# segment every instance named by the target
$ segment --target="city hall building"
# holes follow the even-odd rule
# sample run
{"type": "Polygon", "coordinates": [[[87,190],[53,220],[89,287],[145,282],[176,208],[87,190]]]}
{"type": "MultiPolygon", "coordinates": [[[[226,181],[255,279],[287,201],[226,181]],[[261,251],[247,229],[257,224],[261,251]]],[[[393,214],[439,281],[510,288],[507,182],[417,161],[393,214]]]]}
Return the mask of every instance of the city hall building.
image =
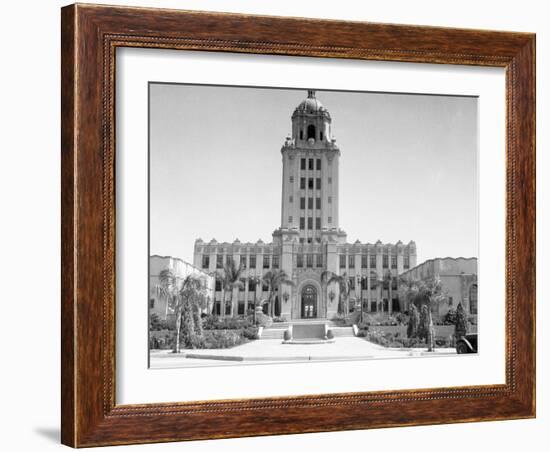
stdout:
{"type": "Polygon", "coordinates": [[[220,284],[216,282],[213,311],[219,315],[233,314],[241,315],[253,308],[255,300],[267,298],[266,288],[259,281],[266,272],[275,269],[283,269],[293,282],[293,286],[285,284],[278,288],[275,300],[275,314],[288,320],[304,318],[333,318],[338,312],[339,288],[337,284],[326,285],[321,278],[323,272],[328,271],[338,275],[346,275],[350,280],[351,292],[350,299],[352,308],[362,302],[364,311],[389,312],[402,310],[397,293],[397,276],[416,265],[416,247],[414,242],[389,244],[376,243],[348,243],[346,234],[339,226],[339,163],[341,151],[332,133],[332,119],[329,112],[316,97],[315,91],[309,90],[306,98],[297,106],[292,115],[292,131],[282,146],[282,191],[281,226],[273,232],[272,242],[242,243],[238,240],[220,243],[215,240],[206,243],[201,239],[196,240],[194,250],[194,265],[210,274],[222,270],[226,261],[233,260],[244,269],[243,276],[246,281],[243,288],[233,292],[233,306],[223,306],[224,295],[220,284]]]}

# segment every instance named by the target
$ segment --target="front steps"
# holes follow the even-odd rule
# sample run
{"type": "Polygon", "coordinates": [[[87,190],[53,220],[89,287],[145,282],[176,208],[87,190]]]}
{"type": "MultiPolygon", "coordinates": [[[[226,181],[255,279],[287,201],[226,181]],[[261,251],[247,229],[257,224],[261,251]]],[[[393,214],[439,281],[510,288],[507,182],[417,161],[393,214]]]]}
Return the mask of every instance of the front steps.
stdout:
{"type": "Polygon", "coordinates": [[[314,319],[310,320],[298,320],[290,322],[281,322],[273,323],[273,325],[268,328],[264,328],[260,340],[269,339],[276,339],[283,340],[284,331],[287,330],[290,324],[310,323],[317,324],[328,324],[329,329],[333,332],[335,338],[342,337],[354,337],[353,327],[349,326],[335,326],[333,321],[314,319]]]}

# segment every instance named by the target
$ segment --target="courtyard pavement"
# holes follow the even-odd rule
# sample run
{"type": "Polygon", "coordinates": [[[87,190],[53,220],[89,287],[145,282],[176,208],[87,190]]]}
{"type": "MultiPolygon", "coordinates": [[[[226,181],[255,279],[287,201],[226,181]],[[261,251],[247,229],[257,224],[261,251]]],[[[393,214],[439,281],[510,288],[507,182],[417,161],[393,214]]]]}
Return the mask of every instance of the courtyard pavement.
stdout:
{"type": "Polygon", "coordinates": [[[402,358],[428,356],[456,355],[456,350],[452,348],[438,348],[433,352],[427,352],[427,349],[408,349],[386,348],[357,337],[338,337],[333,343],[313,344],[285,344],[279,339],[255,340],[242,345],[227,349],[193,350],[184,350],[178,355],[173,354],[170,350],[152,350],[150,356],[150,368],[166,368],[189,367],[218,366],[241,364],[259,364],[289,362],[351,360],[402,358]]]}

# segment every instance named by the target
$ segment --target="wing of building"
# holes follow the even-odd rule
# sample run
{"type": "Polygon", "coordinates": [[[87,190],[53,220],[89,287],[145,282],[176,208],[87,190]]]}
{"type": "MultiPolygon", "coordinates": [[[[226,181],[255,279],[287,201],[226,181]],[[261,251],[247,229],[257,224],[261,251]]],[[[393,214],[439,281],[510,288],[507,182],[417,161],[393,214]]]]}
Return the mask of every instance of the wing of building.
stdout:
{"type": "Polygon", "coordinates": [[[274,313],[289,320],[303,318],[332,318],[337,315],[340,296],[340,285],[336,283],[326,284],[330,276],[339,275],[349,281],[350,293],[346,300],[352,307],[361,302],[365,311],[383,311],[389,313],[403,309],[397,295],[397,276],[416,265],[416,246],[414,242],[389,244],[376,243],[348,243],[346,234],[339,226],[339,163],[341,151],[332,133],[332,119],[329,112],[316,97],[315,91],[309,90],[306,98],[295,109],[291,117],[292,133],[287,137],[281,150],[283,171],[281,217],[281,226],[273,232],[273,242],[242,243],[238,241],[218,243],[214,238],[209,243],[197,238],[194,249],[194,265],[211,275],[222,270],[229,259],[243,268],[244,286],[240,289],[234,289],[230,305],[226,304],[221,281],[216,282],[214,301],[214,313],[220,315],[241,315],[253,308],[256,301],[267,297],[266,287],[259,282],[267,271],[283,270],[293,283],[279,286],[274,301],[274,313]]]}
{"type": "Polygon", "coordinates": [[[164,297],[158,296],[156,288],[161,284],[160,275],[163,270],[169,270],[175,277],[179,286],[187,276],[192,275],[202,280],[207,293],[207,302],[212,304],[214,289],[214,277],[210,274],[195,266],[178,258],[170,256],[164,256],[152,255],[149,259],[149,307],[150,313],[155,313],[163,320],[173,320],[174,313],[172,308],[164,297]]]}
{"type": "MultiPolygon", "coordinates": [[[[401,275],[401,280],[426,280],[434,278],[441,281],[441,285],[443,290],[444,302],[440,303],[434,307],[435,311],[435,316],[441,318],[446,315],[450,309],[455,309],[460,302],[468,314],[476,317],[478,313],[478,297],[477,258],[474,257],[468,258],[461,257],[457,258],[447,257],[430,259],[408,270],[401,275]]],[[[405,302],[405,309],[409,309],[405,302]]]]}

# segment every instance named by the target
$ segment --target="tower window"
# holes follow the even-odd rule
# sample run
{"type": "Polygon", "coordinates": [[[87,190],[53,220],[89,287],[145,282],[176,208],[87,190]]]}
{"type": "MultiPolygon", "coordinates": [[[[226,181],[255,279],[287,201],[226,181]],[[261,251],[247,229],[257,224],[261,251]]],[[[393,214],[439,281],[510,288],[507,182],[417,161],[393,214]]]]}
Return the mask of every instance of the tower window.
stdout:
{"type": "Polygon", "coordinates": [[[311,254],[307,254],[306,260],[308,269],[313,267],[313,255],[311,254]]]}
{"type": "Polygon", "coordinates": [[[303,268],[303,256],[302,254],[298,254],[297,257],[297,267],[301,268],[302,266],[303,268]]]}
{"type": "Polygon", "coordinates": [[[322,142],[323,138],[323,133],[321,130],[320,135],[320,139],[322,142]]]}
{"type": "Polygon", "coordinates": [[[292,203],[293,203],[293,197],[291,194],[289,197],[289,202],[292,203]]]}
{"type": "Polygon", "coordinates": [[[308,181],[308,188],[313,190],[314,186],[313,178],[309,178],[308,181]]]}
{"type": "Polygon", "coordinates": [[[300,178],[300,189],[305,189],[306,183],[306,179],[304,178],[300,178]]]}
{"type": "Polygon", "coordinates": [[[308,229],[313,229],[313,219],[312,217],[308,217],[308,229]]]}
{"type": "Polygon", "coordinates": [[[306,164],[306,160],[307,159],[303,158],[301,160],[301,170],[305,170],[306,164]]]}
{"type": "Polygon", "coordinates": [[[313,209],[313,198],[311,197],[309,198],[308,199],[308,209],[313,209]]]}
{"type": "Polygon", "coordinates": [[[321,178],[317,178],[316,181],[316,188],[319,189],[321,188],[321,178]]]}
{"type": "Polygon", "coordinates": [[[301,197],[300,200],[300,209],[305,209],[305,197],[301,197]]]}
{"type": "Polygon", "coordinates": [[[308,164],[308,168],[309,170],[313,170],[314,168],[314,159],[309,159],[308,164]]]}
{"type": "Polygon", "coordinates": [[[302,217],[300,219],[300,229],[305,229],[305,219],[306,218],[302,217]]]}
{"type": "Polygon", "coordinates": [[[300,130],[300,140],[303,140],[303,130],[300,130]]]}
{"type": "Polygon", "coordinates": [[[322,159],[318,158],[316,164],[316,168],[317,170],[321,170],[321,160],[322,159]]]}
{"type": "Polygon", "coordinates": [[[309,125],[307,128],[307,139],[313,138],[314,140],[316,137],[316,130],[314,125],[309,125]]]}
{"type": "Polygon", "coordinates": [[[316,200],[316,209],[320,210],[321,208],[321,198],[317,197],[316,200]]]}
{"type": "Polygon", "coordinates": [[[317,217],[316,220],[316,229],[319,230],[321,229],[321,221],[320,217],[317,217]]]}

